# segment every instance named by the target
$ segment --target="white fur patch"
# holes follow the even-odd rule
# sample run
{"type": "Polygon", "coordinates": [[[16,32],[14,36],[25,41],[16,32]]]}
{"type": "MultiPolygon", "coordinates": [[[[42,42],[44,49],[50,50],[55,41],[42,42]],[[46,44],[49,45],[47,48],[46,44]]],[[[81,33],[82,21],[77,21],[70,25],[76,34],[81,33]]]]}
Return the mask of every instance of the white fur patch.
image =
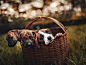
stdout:
{"type": "Polygon", "coordinates": [[[42,34],[43,36],[44,34],[44,41],[46,45],[47,45],[54,40],[54,36],[51,34],[45,33],[39,30],[38,33],[42,34]],[[52,41],[49,41],[48,39],[49,35],[51,37],[52,41]]]}

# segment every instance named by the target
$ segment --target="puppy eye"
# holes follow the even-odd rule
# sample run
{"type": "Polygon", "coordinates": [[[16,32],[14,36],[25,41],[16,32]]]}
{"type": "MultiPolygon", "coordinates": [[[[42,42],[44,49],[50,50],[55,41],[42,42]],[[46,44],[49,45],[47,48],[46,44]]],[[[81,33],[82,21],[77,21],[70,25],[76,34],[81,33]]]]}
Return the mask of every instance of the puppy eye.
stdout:
{"type": "Polygon", "coordinates": [[[29,39],[33,40],[33,37],[31,36],[29,36],[29,39]]]}
{"type": "Polygon", "coordinates": [[[50,31],[46,31],[46,33],[50,34],[50,31]]]}
{"type": "Polygon", "coordinates": [[[13,39],[13,37],[10,37],[10,39],[13,39]]]}
{"type": "Polygon", "coordinates": [[[40,40],[43,40],[44,38],[44,36],[42,35],[40,35],[40,40]]]}
{"type": "Polygon", "coordinates": [[[26,41],[24,40],[27,38],[23,37],[22,41],[26,41]]]}

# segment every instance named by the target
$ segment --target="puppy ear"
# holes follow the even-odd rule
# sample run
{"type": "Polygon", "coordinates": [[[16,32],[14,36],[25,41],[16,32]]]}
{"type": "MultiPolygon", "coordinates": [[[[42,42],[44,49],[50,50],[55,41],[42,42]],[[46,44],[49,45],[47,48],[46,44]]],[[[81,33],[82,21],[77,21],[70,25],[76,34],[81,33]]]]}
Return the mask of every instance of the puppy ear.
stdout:
{"type": "Polygon", "coordinates": [[[50,34],[50,31],[46,31],[48,30],[44,31],[49,34],[50,34]]]}
{"type": "Polygon", "coordinates": [[[20,35],[20,39],[22,39],[24,34],[22,32],[20,35]]]}
{"type": "Polygon", "coordinates": [[[20,33],[19,37],[18,35],[18,40],[21,40],[23,37],[23,33],[20,33]]]}
{"type": "Polygon", "coordinates": [[[36,39],[36,33],[34,32],[32,32],[33,35],[36,39]]]}
{"type": "Polygon", "coordinates": [[[38,38],[36,36],[35,43],[38,50],[40,49],[40,46],[38,42],[38,38]]]}
{"type": "Polygon", "coordinates": [[[22,40],[21,39],[19,34],[18,37],[18,41],[22,40]]]}
{"type": "Polygon", "coordinates": [[[44,35],[40,34],[40,40],[43,40],[44,39],[44,35]]]}

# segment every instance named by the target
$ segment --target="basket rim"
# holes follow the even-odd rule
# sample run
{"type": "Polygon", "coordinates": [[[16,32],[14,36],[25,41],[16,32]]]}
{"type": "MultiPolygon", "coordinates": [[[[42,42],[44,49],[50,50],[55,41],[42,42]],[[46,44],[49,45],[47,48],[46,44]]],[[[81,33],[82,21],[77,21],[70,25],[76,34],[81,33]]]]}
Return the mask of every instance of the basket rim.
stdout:
{"type": "Polygon", "coordinates": [[[33,22],[37,20],[38,19],[46,18],[51,20],[57,24],[61,29],[62,27],[62,29],[65,33],[67,29],[66,30],[65,26],[56,19],[51,17],[37,17],[33,19],[25,28],[25,29],[29,29],[33,22]]]}

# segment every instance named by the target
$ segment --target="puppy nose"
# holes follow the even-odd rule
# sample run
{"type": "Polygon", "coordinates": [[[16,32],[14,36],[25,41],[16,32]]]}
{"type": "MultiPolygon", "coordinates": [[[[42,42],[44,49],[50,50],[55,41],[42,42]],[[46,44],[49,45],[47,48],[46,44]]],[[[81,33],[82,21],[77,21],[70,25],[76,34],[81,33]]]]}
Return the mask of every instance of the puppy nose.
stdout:
{"type": "Polygon", "coordinates": [[[31,43],[28,43],[28,45],[31,45],[31,43]]]}
{"type": "Polygon", "coordinates": [[[28,46],[33,47],[34,45],[35,44],[29,43],[28,42],[28,46]]]}
{"type": "Polygon", "coordinates": [[[51,37],[49,35],[48,40],[51,40],[51,37]]]}

